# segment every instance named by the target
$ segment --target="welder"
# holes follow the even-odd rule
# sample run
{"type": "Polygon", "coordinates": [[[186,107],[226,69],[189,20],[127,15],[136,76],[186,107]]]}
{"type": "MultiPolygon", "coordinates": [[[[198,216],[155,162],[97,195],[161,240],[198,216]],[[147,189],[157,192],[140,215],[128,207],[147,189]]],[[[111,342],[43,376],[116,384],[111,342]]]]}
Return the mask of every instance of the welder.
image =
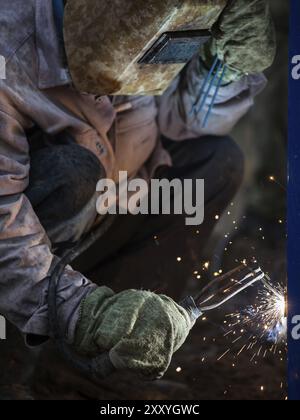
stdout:
{"type": "Polygon", "coordinates": [[[25,335],[29,345],[39,345],[51,338],[48,313],[48,277],[63,252],[104,221],[96,213],[96,184],[101,178],[117,179],[119,171],[127,171],[130,178],[205,179],[205,221],[198,229],[186,227],[182,216],[129,215],[116,217],[98,242],[70,267],[66,267],[59,280],[57,292],[58,321],[65,338],[78,353],[91,357],[109,350],[111,362],[118,369],[128,369],[150,379],[161,377],[167,370],[173,355],[184,343],[193,324],[188,312],[175,302],[180,296],[216,222],[239,188],[243,172],[243,155],[228,135],[234,126],[253,104],[254,98],[266,85],[262,72],[272,64],[275,52],[274,30],[268,3],[264,0],[169,1],[147,0],[82,1],[2,0],[0,20],[0,54],[6,61],[6,79],[0,81],[0,312],[25,335]],[[197,105],[208,75],[209,84],[219,88],[207,93],[201,112],[197,105]],[[212,67],[216,58],[226,66],[226,72],[219,78],[220,67],[212,67]],[[208,110],[209,118],[204,124],[208,110]]]}

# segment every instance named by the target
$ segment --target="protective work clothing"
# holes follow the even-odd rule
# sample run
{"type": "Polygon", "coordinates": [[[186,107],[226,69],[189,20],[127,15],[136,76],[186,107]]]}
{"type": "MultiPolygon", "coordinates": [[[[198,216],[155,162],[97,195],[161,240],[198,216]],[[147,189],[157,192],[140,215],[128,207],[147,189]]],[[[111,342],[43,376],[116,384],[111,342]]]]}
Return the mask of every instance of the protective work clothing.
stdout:
{"type": "Polygon", "coordinates": [[[90,356],[98,355],[102,351],[109,351],[110,358],[114,366],[119,370],[128,369],[150,379],[157,379],[163,376],[170,364],[173,355],[184,343],[194,323],[185,309],[176,304],[173,300],[166,296],[160,296],[150,292],[144,291],[128,290],[115,295],[112,290],[104,287],[98,289],[87,297],[82,304],[81,314],[75,337],[75,346],[80,353],[90,356]]]}
{"type": "Polygon", "coordinates": [[[275,30],[268,1],[264,0],[229,0],[228,3],[217,22],[212,27],[212,37],[210,41],[202,47],[201,56],[207,67],[211,66],[216,55],[222,61],[227,64],[227,71],[224,79],[224,83],[238,80],[247,74],[254,74],[262,72],[271,66],[274,60],[276,52],[276,39],[275,30]]]}
{"type": "MultiPolygon", "coordinates": [[[[200,138],[207,135],[226,135],[253,104],[255,97],[267,83],[261,74],[246,76],[237,82],[221,88],[208,125],[203,129],[201,115],[192,116],[190,111],[203,83],[202,67],[199,57],[195,57],[159,99],[152,96],[132,97],[117,96],[112,102],[107,96],[100,97],[95,94],[85,94],[74,89],[54,20],[52,3],[41,0],[2,0],[0,19],[0,54],[5,58],[7,79],[0,81],[0,308],[0,312],[26,335],[50,337],[52,333],[49,328],[47,295],[48,289],[48,276],[57,260],[53,252],[55,243],[77,240],[92,229],[98,221],[95,204],[97,193],[68,223],[64,222],[53,231],[46,231],[26,194],[30,180],[31,150],[29,144],[29,132],[37,126],[52,138],[50,148],[61,143],[61,134],[69,135],[72,142],[89,150],[99,162],[104,176],[115,179],[120,170],[127,170],[130,178],[140,177],[149,180],[159,167],[172,167],[172,158],[163,145],[161,139],[163,135],[172,140],[181,141],[200,138]]],[[[67,267],[60,279],[57,292],[58,319],[66,340],[73,345],[76,333],[84,299],[96,290],[97,286],[79,272],[67,267]]],[[[215,7],[207,8],[207,26],[214,21],[215,7]]],[[[104,2],[93,2],[93,7],[87,12],[93,16],[98,4],[102,7],[104,2]]],[[[177,348],[178,341],[174,338],[173,347],[177,348]]],[[[104,3],[108,6],[113,7],[110,1],[104,3]]]]}

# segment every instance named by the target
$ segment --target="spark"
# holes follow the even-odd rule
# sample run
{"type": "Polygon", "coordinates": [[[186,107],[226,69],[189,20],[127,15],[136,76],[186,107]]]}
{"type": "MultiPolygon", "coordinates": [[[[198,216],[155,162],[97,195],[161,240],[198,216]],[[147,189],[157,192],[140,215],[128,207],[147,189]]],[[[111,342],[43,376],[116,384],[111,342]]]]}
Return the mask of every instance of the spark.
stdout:
{"type": "Polygon", "coordinates": [[[282,341],[286,336],[287,331],[286,304],[286,298],[285,300],[286,291],[281,287],[274,288],[267,282],[263,289],[260,293],[260,298],[261,302],[258,308],[260,315],[261,320],[264,325],[268,340],[269,341],[277,343],[282,341]]]}
{"type": "MultiPolygon", "coordinates": [[[[258,290],[254,305],[248,306],[245,310],[227,315],[224,324],[228,331],[225,330],[224,337],[231,340],[231,345],[240,344],[235,356],[240,356],[242,352],[247,351],[251,352],[250,361],[253,362],[259,358],[265,358],[269,352],[278,356],[281,360],[283,357],[282,347],[286,352],[287,330],[287,309],[286,296],[287,290],[279,284],[275,286],[271,284],[270,280],[267,276],[263,283],[263,287],[258,290]]],[[[231,351],[235,353],[237,351],[232,348],[220,357],[221,359],[227,355],[231,351]]]]}
{"type": "Polygon", "coordinates": [[[238,353],[238,356],[245,350],[246,346],[245,344],[240,350],[238,353]]]}
{"type": "Polygon", "coordinates": [[[182,262],[182,258],[180,257],[178,257],[177,260],[178,262],[182,262]]]}
{"type": "Polygon", "coordinates": [[[230,349],[228,349],[224,354],[220,356],[217,360],[218,361],[222,360],[230,351],[230,349]]]}
{"type": "Polygon", "coordinates": [[[158,246],[160,245],[159,240],[159,238],[156,234],[154,237],[155,244],[158,246]]]}
{"type": "Polygon", "coordinates": [[[286,191],[286,189],[277,179],[274,175],[270,175],[268,178],[269,181],[276,184],[285,191],[286,191]]]}
{"type": "Polygon", "coordinates": [[[210,266],[210,262],[205,262],[203,266],[204,268],[204,269],[208,270],[210,266]]]}

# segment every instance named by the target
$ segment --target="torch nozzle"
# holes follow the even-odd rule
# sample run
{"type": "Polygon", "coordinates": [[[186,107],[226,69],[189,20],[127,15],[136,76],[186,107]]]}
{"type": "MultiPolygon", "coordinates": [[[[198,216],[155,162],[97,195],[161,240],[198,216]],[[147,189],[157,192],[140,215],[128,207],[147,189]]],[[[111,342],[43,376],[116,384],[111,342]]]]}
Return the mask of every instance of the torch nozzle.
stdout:
{"type": "Polygon", "coordinates": [[[252,265],[243,264],[230,272],[218,277],[212,281],[205,287],[201,291],[196,297],[186,299],[180,304],[190,312],[192,311],[194,319],[200,316],[205,312],[219,308],[221,306],[233,298],[259,281],[265,280],[265,274],[260,267],[255,263],[250,264],[252,265]]]}

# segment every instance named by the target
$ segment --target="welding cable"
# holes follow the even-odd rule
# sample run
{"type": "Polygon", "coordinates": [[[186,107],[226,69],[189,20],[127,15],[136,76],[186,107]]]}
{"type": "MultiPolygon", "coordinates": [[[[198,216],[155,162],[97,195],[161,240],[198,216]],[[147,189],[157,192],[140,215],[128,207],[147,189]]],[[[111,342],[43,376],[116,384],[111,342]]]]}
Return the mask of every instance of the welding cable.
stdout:
{"type": "Polygon", "coordinates": [[[197,113],[201,113],[211,92],[211,91],[215,84],[216,80],[218,80],[218,76],[223,66],[223,62],[219,60],[218,61],[217,67],[215,72],[211,78],[207,91],[205,92],[199,107],[197,111],[197,113]]]}
{"type": "Polygon", "coordinates": [[[203,92],[204,92],[206,87],[214,72],[219,63],[219,59],[216,55],[213,63],[208,73],[201,86],[199,94],[197,98],[192,107],[192,109],[190,113],[190,115],[195,114],[193,115],[197,115],[197,108],[202,98],[203,92]]]}
{"type": "Polygon", "coordinates": [[[67,362],[89,378],[92,378],[96,381],[103,379],[115,372],[116,370],[110,360],[108,351],[93,359],[88,359],[80,357],[74,352],[64,339],[64,334],[61,330],[58,318],[57,305],[57,292],[60,279],[66,267],[74,261],[77,257],[81,255],[95,243],[112,225],[115,219],[115,218],[111,216],[106,219],[103,223],[85,238],[70,250],[65,252],[65,253],[59,262],[54,268],[50,276],[48,276],[49,285],[48,294],[48,310],[51,335],[58,349],[64,357],[67,362]]]}
{"type": "Polygon", "coordinates": [[[227,67],[225,63],[223,66],[222,72],[217,84],[215,92],[213,97],[206,115],[204,119],[202,127],[204,128],[206,127],[211,114],[213,108],[215,104],[217,96],[222,85],[226,72],[227,68],[227,67]]]}
{"type": "Polygon", "coordinates": [[[194,113],[195,117],[202,112],[204,107],[211,92],[214,86],[216,87],[214,94],[210,103],[202,125],[202,129],[206,127],[211,114],[213,108],[215,104],[217,96],[222,85],[227,69],[227,65],[224,63],[216,56],[216,57],[201,87],[199,96],[195,102],[193,106],[190,114],[194,113]],[[206,91],[207,84],[208,87],[206,91]]]}

